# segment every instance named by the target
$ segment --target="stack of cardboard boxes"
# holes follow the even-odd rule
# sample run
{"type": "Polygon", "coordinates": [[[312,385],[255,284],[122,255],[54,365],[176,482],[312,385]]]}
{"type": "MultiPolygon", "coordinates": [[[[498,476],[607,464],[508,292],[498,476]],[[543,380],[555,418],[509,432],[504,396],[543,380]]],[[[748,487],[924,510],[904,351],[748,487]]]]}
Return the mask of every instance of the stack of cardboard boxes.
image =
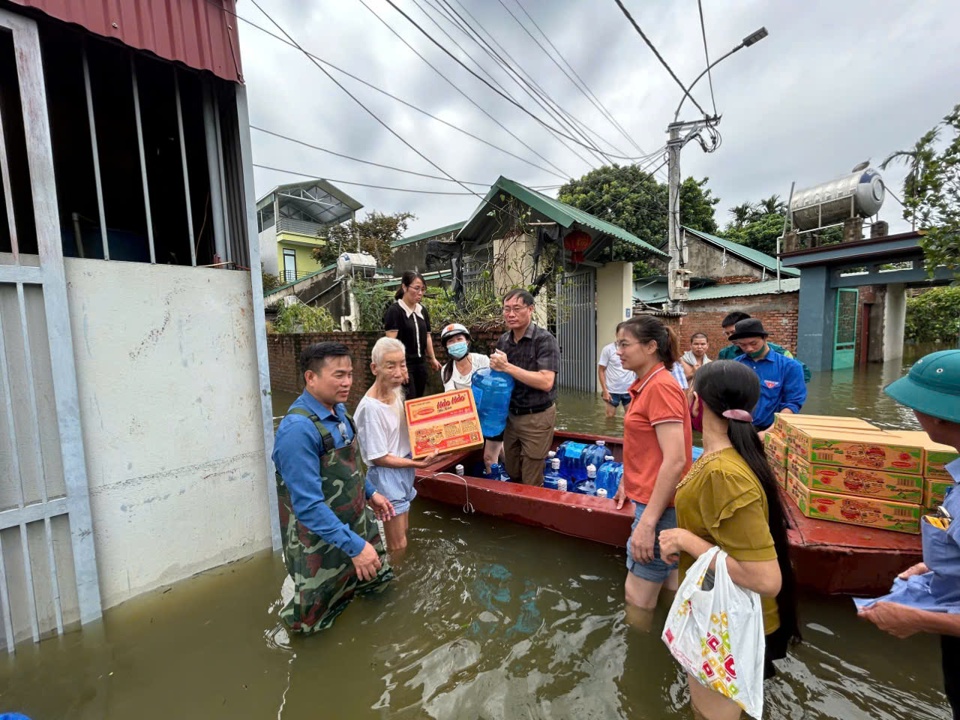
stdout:
{"type": "Polygon", "coordinates": [[[925,511],[942,501],[944,491],[952,481],[942,466],[958,455],[950,448],[932,443],[923,432],[893,432],[882,430],[859,418],[781,414],[764,440],[767,455],[779,483],[807,517],[910,533],[919,533],[920,518],[925,511]]]}

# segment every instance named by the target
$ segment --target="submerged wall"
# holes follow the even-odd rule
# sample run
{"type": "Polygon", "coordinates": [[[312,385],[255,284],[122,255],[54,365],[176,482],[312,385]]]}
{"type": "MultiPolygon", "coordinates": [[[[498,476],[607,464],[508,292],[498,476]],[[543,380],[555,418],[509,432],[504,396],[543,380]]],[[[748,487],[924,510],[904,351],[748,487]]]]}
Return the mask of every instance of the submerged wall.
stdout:
{"type": "Polygon", "coordinates": [[[76,259],[66,259],[65,264],[93,524],[103,606],[107,608],[140,593],[271,546],[271,539],[250,277],[248,273],[177,266],[76,259]]]}

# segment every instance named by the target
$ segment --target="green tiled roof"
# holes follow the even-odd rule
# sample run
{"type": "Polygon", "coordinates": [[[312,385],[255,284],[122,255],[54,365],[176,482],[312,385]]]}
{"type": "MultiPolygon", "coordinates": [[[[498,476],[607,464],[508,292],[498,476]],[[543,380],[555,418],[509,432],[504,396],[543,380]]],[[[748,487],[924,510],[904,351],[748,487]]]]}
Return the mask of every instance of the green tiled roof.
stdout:
{"type": "Polygon", "coordinates": [[[556,199],[551,198],[518,183],[501,176],[491,188],[481,204],[465,224],[460,234],[469,233],[471,226],[484,219],[489,211],[488,206],[501,192],[510,195],[566,229],[576,224],[624,241],[642,248],[651,254],[666,258],[668,254],[619,227],[556,199]]]}
{"type": "MultiPolygon", "coordinates": [[[[777,262],[776,258],[759,251],[705,232],[684,227],[685,231],[727,251],[749,262],[764,268],[769,272],[776,274],[777,262]]],[[[781,276],[800,277],[800,271],[793,268],[781,266],[781,276]]]]}
{"type": "MultiPolygon", "coordinates": [[[[778,286],[777,279],[753,283],[725,284],[699,288],[690,291],[687,302],[691,302],[739,297],[745,297],[777,293],[778,286]]],[[[651,286],[647,292],[634,292],[634,300],[654,305],[658,305],[667,301],[665,284],[660,286],[664,289],[658,297],[655,287],[651,286]]],[[[782,293],[791,293],[799,291],[800,279],[793,277],[782,277],[780,283],[780,289],[782,293]]]]}
{"type": "Polygon", "coordinates": [[[463,221],[411,236],[402,238],[390,244],[392,248],[395,248],[445,234],[459,231],[466,223],[463,221]]]}

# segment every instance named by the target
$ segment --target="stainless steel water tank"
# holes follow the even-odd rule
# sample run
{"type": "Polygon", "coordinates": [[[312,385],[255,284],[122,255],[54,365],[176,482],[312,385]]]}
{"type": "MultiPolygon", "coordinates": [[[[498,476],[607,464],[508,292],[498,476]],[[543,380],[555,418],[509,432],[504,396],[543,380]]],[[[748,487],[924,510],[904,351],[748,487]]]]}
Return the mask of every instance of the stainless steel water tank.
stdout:
{"type": "Polygon", "coordinates": [[[366,278],[370,278],[374,276],[376,271],[376,260],[372,255],[365,253],[343,253],[338,257],[337,264],[338,275],[343,276],[352,275],[366,278]]]}
{"type": "Polygon", "coordinates": [[[874,168],[868,168],[834,180],[795,192],[791,206],[793,226],[800,230],[807,230],[831,224],[838,223],[855,216],[868,217],[875,215],[883,204],[885,193],[883,182],[879,173],[874,168]]]}

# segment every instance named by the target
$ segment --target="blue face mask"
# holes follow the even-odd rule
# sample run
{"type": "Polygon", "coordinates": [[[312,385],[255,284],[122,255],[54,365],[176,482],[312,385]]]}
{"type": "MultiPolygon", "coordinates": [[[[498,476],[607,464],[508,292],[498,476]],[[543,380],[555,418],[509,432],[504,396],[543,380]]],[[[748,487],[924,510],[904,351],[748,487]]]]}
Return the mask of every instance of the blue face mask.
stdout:
{"type": "Polygon", "coordinates": [[[459,360],[466,356],[468,351],[468,345],[466,341],[459,341],[449,345],[447,348],[447,352],[455,359],[459,360]]]}

